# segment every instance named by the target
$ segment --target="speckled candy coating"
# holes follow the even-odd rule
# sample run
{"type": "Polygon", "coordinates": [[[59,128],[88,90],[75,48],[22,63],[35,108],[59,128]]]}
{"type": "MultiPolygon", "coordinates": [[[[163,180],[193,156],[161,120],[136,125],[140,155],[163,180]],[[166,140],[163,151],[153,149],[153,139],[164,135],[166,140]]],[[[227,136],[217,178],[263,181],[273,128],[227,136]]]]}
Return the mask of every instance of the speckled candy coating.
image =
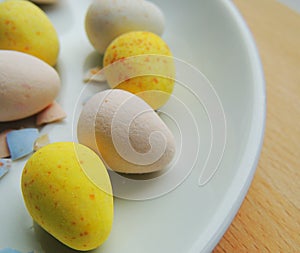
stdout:
{"type": "Polygon", "coordinates": [[[35,56],[41,59],[54,67],[56,63],[59,51],[59,42],[56,30],[44,12],[34,4],[28,1],[20,0],[13,0],[0,3],[0,49],[14,50],[24,52],[35,56]]]}
{"type": "Polygon", "coordinates": [[[153,109],[157,109],[166,103],[173,90],[174,84],[173,76],[174,78],[175,69],[171,51],[165,41],[155,34],[150,32],[140,31],[135,31],[124,34],[118,37],[110,44],[105,53],[103,61],[103,65],[108,69],[105,73],[108,82],[111,87],[126,90],[143,98],[153,109]],[[116,65],[117,61],[120,65],[116,65]],[[135,62],[132,61],[133,57],[135,62]]]}
{"type": "Polygon", "coordinates": [[[112,227],[113,215],[113,201],[111,185],[107,172],[103,164],[97,155],[92,151],[83,145],[69,142],[59,142],[50,144],[38,150],[28,161],[25,166],[22,174],[21,185],[24,199],[27,209],[35,221],[42,227],[60,241],[70,247],[77,250],[90,250],[95,248],[102,244],[108,236],[112,227]],[[87,176],[84,171],[95,171],[98,176],[97,181],[97,187],[87,176]]]}

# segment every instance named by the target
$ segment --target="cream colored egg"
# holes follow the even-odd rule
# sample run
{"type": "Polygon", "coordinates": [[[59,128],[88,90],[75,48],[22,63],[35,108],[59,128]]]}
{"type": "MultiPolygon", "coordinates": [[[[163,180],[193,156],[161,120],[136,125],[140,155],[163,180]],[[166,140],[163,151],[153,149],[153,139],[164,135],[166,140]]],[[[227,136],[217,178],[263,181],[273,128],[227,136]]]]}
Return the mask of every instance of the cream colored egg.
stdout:
{"type": "Polygon", "coordinates": [[[79,142],[89,147],[99,154],[111,169],[118,172],[129,173],[137,173],[139,174],[158,171],[165,168],[172,160],[175,153],[175,141],[172,133],[156,113],[144,100],[129,92],[117,89],[113,89],[98,93],[91,98],[85,105],[79,118],[77,129],[77,134],[79,142]]]}
{"type": "Polygon", "coordinates": [[[86,32],[91,43],[99,53],[104,53],[110,42],[118,36],[126,32],[139,30],[152,32],[158,35],[162,35],[164,28],[164,16],[161,10],[153,3],[143,0],[117,0],[113,1],[109,0],[94,0],[87,11],[85,23],[86,32]]]}
{"type": "Polygon", "coordinates": [[[43,61],[31,55],[15,51],[5,50],[0,50],[0,122],[16,120],[30,116],[42,110],[52,103],[58,94],[60,87],[60,79],[58,74],[55,69],[43,61]]]}

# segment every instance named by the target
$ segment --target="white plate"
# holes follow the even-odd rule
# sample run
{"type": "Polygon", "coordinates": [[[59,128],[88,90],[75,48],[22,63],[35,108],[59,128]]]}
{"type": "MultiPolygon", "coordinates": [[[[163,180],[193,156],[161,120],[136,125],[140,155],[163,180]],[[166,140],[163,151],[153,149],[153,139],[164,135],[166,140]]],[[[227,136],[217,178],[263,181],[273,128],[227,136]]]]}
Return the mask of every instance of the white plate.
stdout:
{"type": "MultiPolygon", "coordinates": [[[[205,75],[212,85],[209,92],[213,91],[220,100],[226,121],[224,128],[226,140],[224,154],[213,159],[216,165],[221,160],[216,172],[204,185],[199,185],[199,178],[209,156],[212,141],[221,140],[220,146],[222,151],[222,136],[213,134],[214,115],[210,115],[205,101],[194,99],[199,97],[206,98],[201,89],[190,87],[188,75],[186,82],[187,88],[178,84],[174,93],[174,98],[183,103],[182,111],[170,102],[163,110],[165,113],[162,117],[174,132],[179,148],[174,167],[175,176],[171,173],[165,175],[166,182],[171,182],[181,170],[188,171],[180,176],[180,180],[167,189],[163,187],[155,193],[162,196],[152,198],[151,186],[159,187],[160,181],[147,185],[150,190],[142,186],[139,190],[150,196],[150,200],[137,201],[129,200],[131,198],[142,199],[141,195],[136,196],[129,193],[115,198],[115,217],[112,231],[107,241],[99,248],[92,252],[127,253],[148,253],[152,252],[179,253],[209,252],[213,249],[230,224],[245,196],[255,171],[262,143],[265,120],[265,88],[262,68],[256,48],[248,28],[231,1],[223,0],[192,0],[188,1],[176,0],[156,1],[166,15],[166,28],[163,36],[177,58],[184,61],[178,71],[188,73],[181,69],[185,67],[197,74],[197,69],[205,75]]],[[[73,133],[74,108],[77,114],[81,104],[76,103],[83,96],[82,89],[87,86],[82,82],[85,71],[101,60],[88,42],[84,29],[84,18],[86,10],[91,1],[83,0],[59,0],[58,5],[43,7],[58,30],[61,44],[61,51],[57,67],[62,79],[62,89],[58,100],[69,115],[63,123],[47,125],[41,132],[49,133],[51,141],[74,141],[73,133]]],[[[11,247],[26,253],[33,250],[41,250],[47,253],[60,252],[75,252],[61,244],[39,228],[33,227],[33,223],[25,208],[20,189],[20,175],[26,159],[14,163],[10,171],[0,182],[0,215],[1,219],[0,232],[0,248],[11,247]]],[[[217,102],[212,109],[220,109],[217,102]]],[[[205,78],[202,83],[207,84],[205,78]]]]}

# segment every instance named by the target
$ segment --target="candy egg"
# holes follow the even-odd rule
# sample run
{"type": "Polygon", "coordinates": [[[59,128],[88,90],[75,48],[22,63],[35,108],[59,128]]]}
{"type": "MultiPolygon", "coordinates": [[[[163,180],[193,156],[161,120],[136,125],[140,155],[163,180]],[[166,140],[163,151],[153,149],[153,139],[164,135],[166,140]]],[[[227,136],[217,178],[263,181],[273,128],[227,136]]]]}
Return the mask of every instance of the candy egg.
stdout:
{"type": "Polygon", "coordinates": [[[169,97],[173,90],[175,73],[174,60],[171,52],[167,44],[158,36],[150,32],[135,31],[120,35],[110,44],[105,53],[103,61],[104,73],[111,88],[123,89],[131,92],[143,98],[153,109],[157,109],[163,105],[168,101],[169,97]]]}
{"type": "Polygon", "coordinates": [[[172,133],[165,124],[150,106],[140,98],[129,92],[117,89],[113,89],[97,93],[86,103],[80,115],[77,127],[77,134],[79,142],[89,147],[99,154],[110,168],[115,171],[125,173],[136,173],[140,174],[162,170],[172,161],[175,151],[175,141],[172,133]]]}
{"type": "Polygon", "coordinates": [[[106,240],[111,231],[113,219],[113,200],[111,184],[108,174],[105,167],[99,157],[90,149],[80,144],[69,142],[60,142],[50,144],[38,150],[27,162],[22,172],[21,185],[23,196],[27,208],[34,221],[57,239],[66,245],[74,249],[85,251],[97,248],[106,240]]]}
{"type": "Polygon", "coordinates": [[[85,23],[86,32],[91,43],[99,53],[104,53],[106,48],[113,39],[122,34],[130,31],[141,30],[149,31],[161,35],[164,29],[164,17],[162,11],[153,3],[143,0],[117,0],[113,1],[109,0],[94,0],[87,11],[85,23]]]}
{"type": "Polygon", "coordinates": [[[19,0],[13,0],[0,3],[0,49],[21,51],[35,56],[43,60],[53,66],[56,64],[59,51],[59,42],[56,30],[44,12],[37,6],[29,1],[19,0]]]}
{"type": "Polygon", "coordinates": [[[16,120],[30,116],[42,110],[52,103],[59,91],[60,87],[60,79],[57,73],[53,68],[43,61],[31,55],[15,51],[5,50],[0,50],[0,122],[16,120]]]}

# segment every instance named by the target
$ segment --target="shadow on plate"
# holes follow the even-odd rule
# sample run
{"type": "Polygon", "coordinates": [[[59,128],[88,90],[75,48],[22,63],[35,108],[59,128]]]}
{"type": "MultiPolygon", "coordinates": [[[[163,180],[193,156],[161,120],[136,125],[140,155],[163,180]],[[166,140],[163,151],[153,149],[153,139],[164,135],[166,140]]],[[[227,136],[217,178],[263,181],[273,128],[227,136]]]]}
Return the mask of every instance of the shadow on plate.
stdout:
{"type": "Polygon", "coordinates": [[[33,128],[37,128],[36,123],[36,115],[35,115],[22,119],[13,121],[5,122],[0,122],[0,132],[1,132],[7,129],[13,129],[28,128],[32,127],[33,128]]]}
{"type": "Polygon", "coordinates": [[[85,73],[89,70],[98,66],[102,67],[103,63],[103,55],[99,54],[97,51],[93,51],[87,56],[84,63],[83,68],[84,73],[85,73]]]}
{"type": "Polygon", "coordinates": [[[59,36],[67,33],[73,26],[75,22],[74,21],[74,17],[71,12],[70,7],[70,2],[65,0],[61,0],[54,4],[37,4],[47,15],[51,21],[55,28],[59,36]]]}

